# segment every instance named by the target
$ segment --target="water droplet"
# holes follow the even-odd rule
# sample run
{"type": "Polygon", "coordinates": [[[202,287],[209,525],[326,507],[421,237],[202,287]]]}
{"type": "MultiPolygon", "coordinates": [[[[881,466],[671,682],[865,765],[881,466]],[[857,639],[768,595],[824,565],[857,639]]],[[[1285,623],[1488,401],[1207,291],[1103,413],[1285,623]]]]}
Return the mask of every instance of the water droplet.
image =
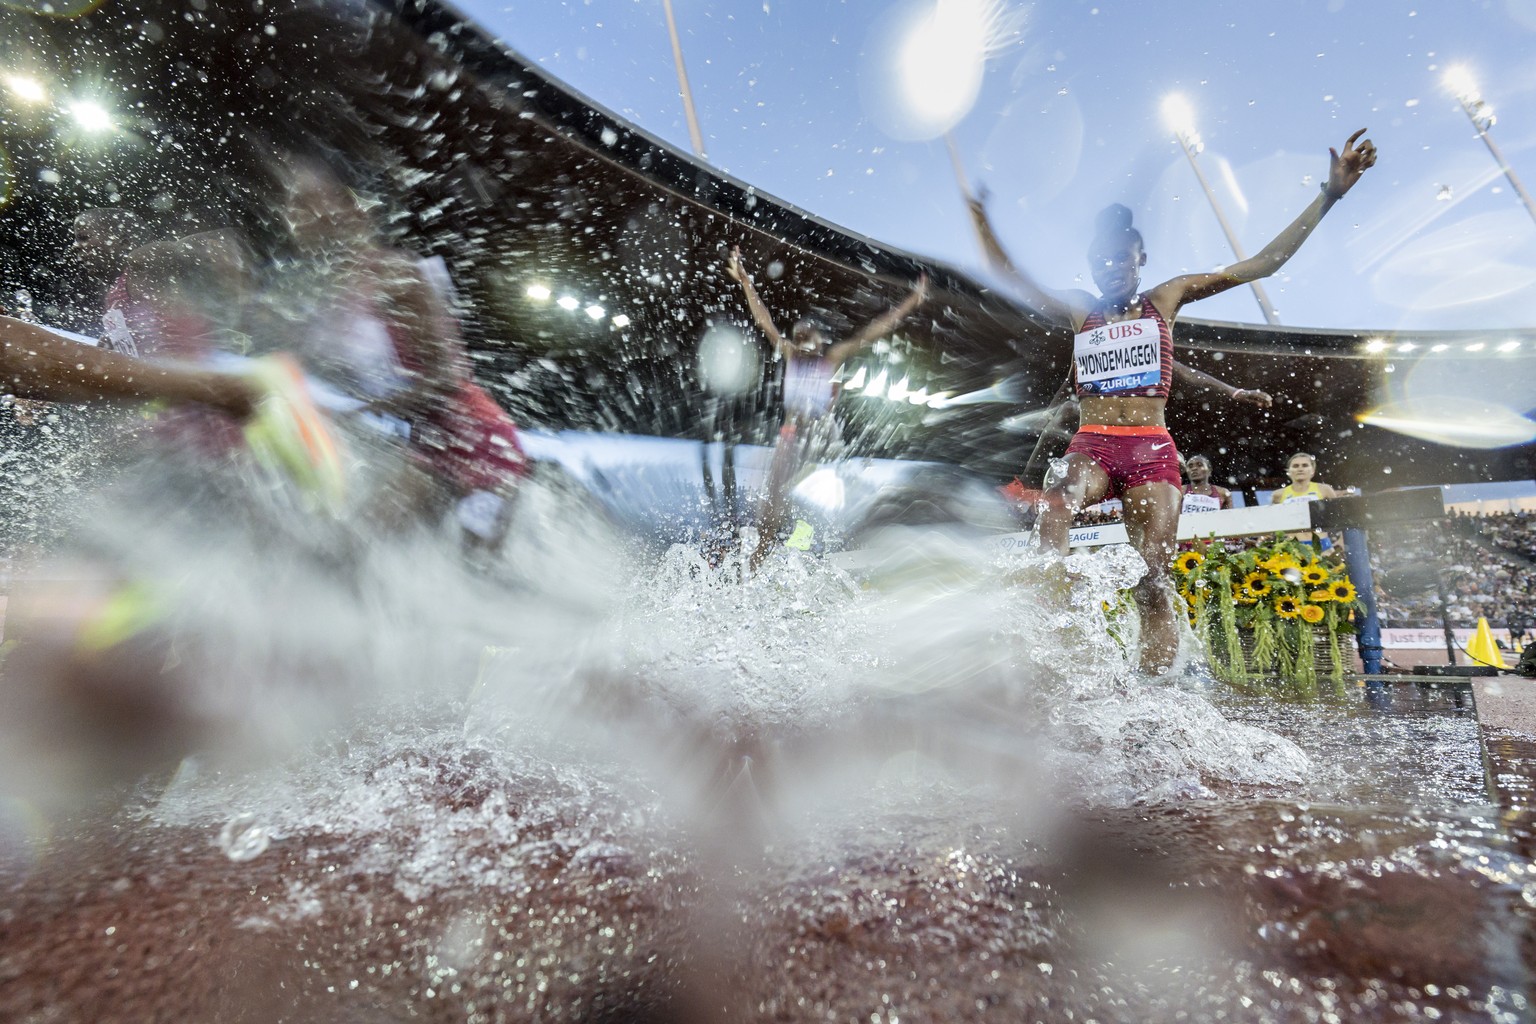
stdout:
{"type": "Polygon", "coordinates": [[[245,862],[253,859],[265,851],[270,843],[270,833],[258,823],[254,814],[244,813],[231,818],[223,827],[219,837],[219,847],[231,861],[245,862]]]}

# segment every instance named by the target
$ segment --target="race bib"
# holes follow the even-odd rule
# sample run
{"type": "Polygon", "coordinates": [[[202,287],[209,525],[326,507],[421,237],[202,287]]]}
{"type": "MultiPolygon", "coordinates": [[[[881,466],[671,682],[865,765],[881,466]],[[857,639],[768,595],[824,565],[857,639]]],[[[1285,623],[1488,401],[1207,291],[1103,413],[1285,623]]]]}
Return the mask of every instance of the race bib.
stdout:
{"type": "Polygon", "coordinates": [[[1188,493],[1183,496],[1183,502],[1181,512],[1185,514],[1200,513],[1220,510],[1221,504],[1218,496],[1188,493]]]}
{"type": "Polygon", "coordinates": [[[1077,385],[1085,391],[1096,393],[1110,393],[1155,387],[1161,383],[1160,334],[1157,320],[1149,318],[1107,324],[1076,334],[1074,340],[1074,359],[1077,385]]]}

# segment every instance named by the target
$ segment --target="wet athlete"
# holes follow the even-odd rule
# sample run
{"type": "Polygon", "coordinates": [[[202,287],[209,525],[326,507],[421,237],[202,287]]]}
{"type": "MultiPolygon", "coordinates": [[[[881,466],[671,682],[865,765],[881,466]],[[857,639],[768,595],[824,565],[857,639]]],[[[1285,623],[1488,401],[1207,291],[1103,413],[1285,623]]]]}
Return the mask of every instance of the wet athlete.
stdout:
{"type": "Polygon", "coordinates": [[[1271,494],[1271,502],[1276,504],[1315,501],[1337,496],[1335,489],[1327,484],[1314,481],[1316,466],[1315,458],[1308,453],[1298,452],[1287,460],[1287,475],[1291,482],[1271,494]]]}
{"type": "Polygon", "coordinates": [[[101,317],[100,347],[132,355],[138,352],[128,313],[130,302],[126,264],[129,254],[150,241],[151,232],[147,224],[132,211],[118,208],[98,208],[83,211],[76,217],[73,226],[74,239],[71,251],[81,268],[97,281],[108,281],[101,317]]]}
{"type": "Polygon", "coordinates": [[[370,218],[355,196],[322,165],[300,163],[290,176],[286,212],[300,259],[288,270],[306,292],[299,299],[306,308],[307,362],[324,379],[402,425],[410,460],[407,466],[383,491],[384,503],[375,508],[375,519],[387,528],[398,528],[413,520],[435,521],[452,507],[470,551],[498,550],[510,526],[513,495],[530,468],[512,419],[472,377],[468,353],[450,304],[451,283],[440,260],[424,260],[378,241],[370,218]]]}
{"type": "Polygon", "coordinates": [[[1271,275],[1290,259],[1328,211],[1376,160],[1376,148],[1360,129],[1345,142],[1342,152],[1331,150],[1330,170],[1317,198],[1260,253],[1217,272],[1183,275],[1142,291],[1140,277],[1148,255],[1128,209],[1116,204],[1101,213],[1088,255],[1099,298],[1079,290],[1050,291],[1016,268],[996,239],[980,196],[967,195],[975,226],[990,263],[1011,278],[1029,307],[1074,331],[1073,367],[1068,381],[1080,401],[1081,424],[1065,455],[1065,473],[1048,486],[1040,524],[1042,544],[1063,554],[1068,550],[1071,516],[1076,509],[1114,495],[1123,498],[1128,535],[1150,570],[1134,591],[1142,622],[1141,669],[1155,675],[1170,669],[1177,653],[1179,637],[1169,578],[1181,498],[1178,454],[1165,425],[1165,404],[1174,379],[1215,390],[1238,402],[1268,408],[1272,399],[1262,391],[1239,389],[1177,362],[1173,357],[1172,325],[1183,305],[1271,275]]]}
{"type": "Polygon", "coordinates": [[[257,458],[289,473],[304,488],[332,507],[340,501],[344,472],[329,428],[309,401],[296,366],[284,356],[252,361],[244,372],[225,372],[172,361],[147,361],[68,340],[45,329],[7,317],[0,317],[0,389],[24,398],[61,402],[124,401],[203,405],[246,421],[246,438],[257,458]]]}
{"type": "Polygon", "coordinates": [[[1210,483],[1212,469],[1210,461],[1203,455],[1196,455],[1189,458],[1184,465],[1190,481],[1183,489],[1182,513],[1213,511],[1231,508],[1231,492],[1227,489],[1210,483]]]}
{"type": "Polygon", "coordinates": [[[752,317],[784,363],[784,417],[770,466],[766,496],[758,519],[759,541],[749,560],[754,571],[766,557],[788,519],[790,483],[805,461],[810,431],[825,422],[839,391],[835,376],[846,361],[892,331],[907,316],[926,299],[928,283],[924,274],[905,300],[846,340],[832,343],[824,327],[812,319],[796,320],[788,340],[777,328],[741,262],[739,248],[732,248],[727,267],[729,276],[741,284],[752,317]]]}

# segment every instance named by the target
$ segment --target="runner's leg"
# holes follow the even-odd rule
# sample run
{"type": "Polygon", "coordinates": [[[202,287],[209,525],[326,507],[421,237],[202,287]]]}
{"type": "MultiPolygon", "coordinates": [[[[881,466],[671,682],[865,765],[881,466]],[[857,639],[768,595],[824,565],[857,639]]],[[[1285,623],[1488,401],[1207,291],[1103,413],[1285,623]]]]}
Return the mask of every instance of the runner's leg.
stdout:
{"type": "Polygon", "coordinates": [[[1097,461],[1079,451],[1066,454],[1067,471],[1064,478],[1051,486],[1044,494],[1045,507],[1040,516],[1040,533],[1042,549],[1066,555],[1069,549],[1069,535],[1073,514],[1084,506],[1101,500],[1109,493],[1111,481],[1106,471],[1097,461]]]}
{"type": "Polygon", "coordinates": [[[1178,487],[1161,481],[1142,484],[1128,489],[1123,496],[1125,522],[1130,542],[1148,563],[1148,573],[1133,589],[1141,620],[1140,669],[1154,676],[1166,672],[1172,665],[1178,652],[1179,636],[1170,569],[1176,548],[1181,495],[1178,487]]]}

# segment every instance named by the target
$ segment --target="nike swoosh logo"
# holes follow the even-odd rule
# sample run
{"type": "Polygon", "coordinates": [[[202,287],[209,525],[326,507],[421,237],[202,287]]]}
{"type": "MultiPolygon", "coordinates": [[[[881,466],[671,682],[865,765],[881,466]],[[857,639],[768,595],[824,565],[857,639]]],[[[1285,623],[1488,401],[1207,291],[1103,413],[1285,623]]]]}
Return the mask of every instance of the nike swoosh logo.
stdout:
{"type": "Polygon", "coordinates": [[[1153,444],[1149,446],[1152,451],[1158,451],[1171,445],[1173,442],[1165,442],[1158,444],[1153,444]]]}

